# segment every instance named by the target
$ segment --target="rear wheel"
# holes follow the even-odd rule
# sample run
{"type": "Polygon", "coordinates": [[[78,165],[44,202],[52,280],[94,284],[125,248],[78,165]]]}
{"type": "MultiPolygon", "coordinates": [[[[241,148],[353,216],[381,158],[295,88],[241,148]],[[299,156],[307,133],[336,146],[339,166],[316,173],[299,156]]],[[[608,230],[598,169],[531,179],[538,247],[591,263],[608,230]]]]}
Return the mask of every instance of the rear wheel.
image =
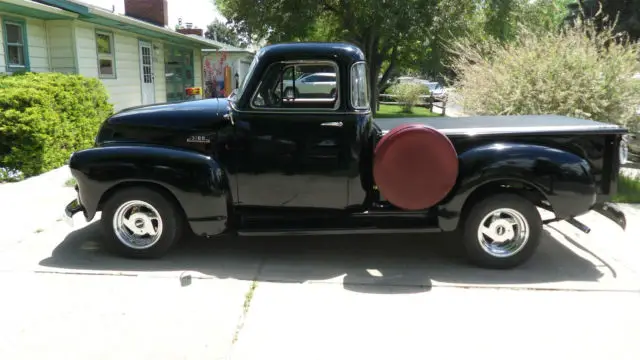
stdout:
{"type": "Polygon", "coordinates": [[[184,224],[181,212],[174,203],[163,194],[144,187],[136,187],[122,190],[116,193],[107,200],[103,208],[101,222],[102,229],[104,234],[103,241],[104,245],[109,251],[125,257],[138,258],[158,258],[166,254],[184,232],[184,224]]]}
{"type": "Polygon", "coordinates": [[[536,207],[529,200],[514,194],[500,194],[492,196],[472,205],[473,207],[465,218],[463,226],[463,242],[469,260],[476,265],[484,268],[503,269],[516,267],[526,262],[532,256],[539,245],[542,232],[542,220],[536,207]]]}

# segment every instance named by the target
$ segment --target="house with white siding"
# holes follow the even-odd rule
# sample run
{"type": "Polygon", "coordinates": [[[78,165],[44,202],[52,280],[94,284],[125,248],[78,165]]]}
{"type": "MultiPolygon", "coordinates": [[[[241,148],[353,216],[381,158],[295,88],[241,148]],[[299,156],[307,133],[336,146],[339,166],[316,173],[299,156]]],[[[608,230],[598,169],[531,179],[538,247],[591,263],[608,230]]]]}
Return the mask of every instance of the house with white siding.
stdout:
{"type": "Polygon", "coordinates": [[[187,100],[187,88],[204,88],[203,49],[222,49],[225,45],[194,34],[190,31],[178,32],[168,28],[167,0],[125,0],[125,14],[117,14],[109,10],[70,0],[0,0],[0,72],[11,73],[23,71],[72,73],[101,79],[108,91],[116,110],[139,105],[187,100]]]}

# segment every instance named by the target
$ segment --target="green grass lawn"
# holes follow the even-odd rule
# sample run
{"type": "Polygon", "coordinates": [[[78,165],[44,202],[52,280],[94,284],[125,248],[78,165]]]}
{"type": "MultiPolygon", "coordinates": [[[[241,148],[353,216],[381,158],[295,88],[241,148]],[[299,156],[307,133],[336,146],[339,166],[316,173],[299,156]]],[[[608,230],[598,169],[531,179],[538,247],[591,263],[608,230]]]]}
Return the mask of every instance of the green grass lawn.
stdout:
{"type": "Polygon", "coordinates": [[[425,108],[421,107],[413,107],[412,113],[406,113],[402,112],[402,107],[397,105],[391,105],[381,104],[379,109],[376,113],[374,118],[387,118],[410,117],[438,117],[443,115],[435,113],[425,108]]]}
{"type": "Polygon", "coordinates": [[[624,203],[640,203],[640,177],[633,177],[621,175],[618,181],[618,190],[616,196],[614,196],[614,201],[624,203]]]}

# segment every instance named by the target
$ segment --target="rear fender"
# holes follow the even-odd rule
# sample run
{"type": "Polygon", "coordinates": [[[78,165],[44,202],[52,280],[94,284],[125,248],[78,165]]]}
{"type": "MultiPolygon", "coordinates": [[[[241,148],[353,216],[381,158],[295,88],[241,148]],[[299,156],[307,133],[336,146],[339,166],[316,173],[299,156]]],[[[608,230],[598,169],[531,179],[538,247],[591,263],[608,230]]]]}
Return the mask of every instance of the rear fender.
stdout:
{"type": "Polygon", "coordinates": [[[84,209],[85,217],[91,221],[106,199],[117,189],[124,186],[148,184],[155,187],[161,187],[173,196],[182,209],[194,233],[198,235],[213,235],[223,232],[226,228],[231,194],[226,173],[218,163],[210,157],[191,151],[157,146],[114,145],[107,147],[100,147],[79,151],[73,154],[69,161],[69,167],[78,184],[80,202],[84,209]]]}
{"type": "Polygon", "coordinates": [[[513,191],[520,192],[533,191],[538,199],[548,201],[552,210],[558,219],[565,219],[587,213],[596,203],[596,185],[588,162],[574,154],[545,146],[513,143],[496,143],[469,149],[459,155],[459,174],[456,186],[439,207],[439,226],[446,231],[456,230],[463,211],[469,200],[478,196],[482,197],[489,194],[482,194],[478,192],[496,192],[500,186],[501,191],[513,191]]]}

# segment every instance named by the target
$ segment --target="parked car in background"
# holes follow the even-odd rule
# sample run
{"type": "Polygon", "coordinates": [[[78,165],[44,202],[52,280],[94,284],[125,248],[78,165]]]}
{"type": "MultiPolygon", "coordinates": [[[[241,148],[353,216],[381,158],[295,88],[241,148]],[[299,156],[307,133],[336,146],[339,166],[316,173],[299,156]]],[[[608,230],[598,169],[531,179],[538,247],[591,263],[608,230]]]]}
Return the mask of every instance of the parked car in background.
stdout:
{"type": "Polygon", "coordinates": [[[321,96],[333,98],[335,97],[336,89],[336,73],[326,72],[319,72],[317,73],[305,74],[295,80],[283,80],[284,96],[288,98],[300,97],[302,95],[321,96]]]}
{"type": "Polygon", "coordinates": [[[429,88],[431,94],[435,97],[443,97],[446,95],[446,91],[444,87],[438,82],[430,82],[426,84],[429,88]]]}

